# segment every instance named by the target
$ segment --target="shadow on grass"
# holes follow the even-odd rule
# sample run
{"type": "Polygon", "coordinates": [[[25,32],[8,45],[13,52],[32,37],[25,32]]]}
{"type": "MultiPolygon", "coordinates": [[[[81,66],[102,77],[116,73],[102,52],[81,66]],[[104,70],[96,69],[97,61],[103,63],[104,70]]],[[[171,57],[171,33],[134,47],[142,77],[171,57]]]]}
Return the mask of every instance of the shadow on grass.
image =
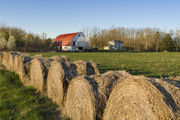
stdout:
{"type": "Polygon", "coordinates": [[[138,75],[139,76],[140,75],[148,77],[151,77],[160,78],[162,76],[163,77],[170,77],[168,75],[164,74],[163,74],[160,76],[158,73],[154,73],[149,71],[145,71],[142,69],[138,69],[134,70],[136,69],[124,68],[116,68],[113,66],[108,67],[110,66],[106,67],[108,66],[102,66],[98,65],[99,67],[100,73],[104,73],[108,71],[126,71],[131,74],[134,75],[138,75]]]}

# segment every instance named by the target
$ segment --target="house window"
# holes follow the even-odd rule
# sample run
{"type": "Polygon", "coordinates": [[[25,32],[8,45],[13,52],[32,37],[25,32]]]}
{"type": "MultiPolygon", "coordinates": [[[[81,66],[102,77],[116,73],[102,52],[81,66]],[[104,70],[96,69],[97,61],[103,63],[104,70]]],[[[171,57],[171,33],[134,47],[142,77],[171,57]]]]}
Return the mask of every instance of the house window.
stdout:
{"type": "Polygon", "coordinates": [[[75,46],[75,42],[73,42],[73,46],[75,46]]]}
{"type": "Polygon", "coordinates": [[[67,47],[64,47],[64,49],[67,49],[67,47]]]}
{"type": "Polygon", "coordinates": [[[79,35],[80,37],[80,34],[79,35]]]}

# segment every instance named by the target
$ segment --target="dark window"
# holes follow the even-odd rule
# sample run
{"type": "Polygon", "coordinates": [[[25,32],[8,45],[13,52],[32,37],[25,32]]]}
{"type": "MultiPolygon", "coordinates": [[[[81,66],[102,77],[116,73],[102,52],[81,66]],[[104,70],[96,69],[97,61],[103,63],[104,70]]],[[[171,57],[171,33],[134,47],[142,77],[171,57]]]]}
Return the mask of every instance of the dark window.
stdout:
{"type": "Polygon", "coordinates": [[[80,37],[80,34],[79,35],[80,37]]]}
{"type": "Polygon", "coordinates": [[[73,46],[75,46],[75,42],[73,42],[73,46]]]}

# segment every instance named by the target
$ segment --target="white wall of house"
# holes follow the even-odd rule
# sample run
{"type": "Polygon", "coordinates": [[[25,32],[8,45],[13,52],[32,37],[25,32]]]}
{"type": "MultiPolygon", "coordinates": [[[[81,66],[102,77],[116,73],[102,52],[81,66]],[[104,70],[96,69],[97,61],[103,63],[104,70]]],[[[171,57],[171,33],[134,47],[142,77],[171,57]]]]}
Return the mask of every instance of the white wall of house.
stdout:
{"type": "Polygon", "coordinates": [[[71,51],[72,49],[72,47],[70,46],[62,46],[62,50],[65,51],[71,51]]]}
{"type": "Polygon", "coordinates": [[[111,49],[122,50],[122,47],[123,43],[119,41],[116,41],[112,40],[114,41],[109,41],[108,45],[109,43],[109,46],[104,46],[105,51],[106,50],[111,49]]]}

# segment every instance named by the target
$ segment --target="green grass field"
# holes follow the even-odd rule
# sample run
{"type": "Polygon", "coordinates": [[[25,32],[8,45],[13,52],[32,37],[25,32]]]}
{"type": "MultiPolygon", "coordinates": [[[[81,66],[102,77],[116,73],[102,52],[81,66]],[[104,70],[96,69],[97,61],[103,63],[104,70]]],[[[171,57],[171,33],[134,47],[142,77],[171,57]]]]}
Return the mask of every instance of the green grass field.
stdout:
{"type": "Polygon", "coordinates": [[[134,75],[143,75],[149,77],[161,77],[159,76],[165,77],[172,76],[176,76],[180,75],[180,53],[176,52],[166,52],[168,53],[160,52],[141,52],[137,53],[119,52],[61,52],[57,53],[28,53],[31,55],[41,54],[46,57],[51,57],[57,55],[65,55],[69,57],[71,61],[82,60],[88,61],[92,61],[96,62],[99,68],[101,73],[103,73],[110,70],[125,70],[134,75]]]}
{"type": "Polygon", "coordinates": [[[21,82],[17,74],[16,75],[12,72],[9,72],[5,70],[0,70],[0,120],[52,120],[56,118],[59,113],[55,110],[57,107],[57,106],[53,104],[51,100],[50,100],[46,97],[41,97],[43,96],[38,93],[34,91],[37,91],[32,87],[24,87],[21,82]]]}
{"type": "MultiPolygon", "coordinates": [[[[125,70],[134,75],[142,75],[152,77],[160,77],[160,75],[164,77],[172,76],[176,76],[180,75],[180,53],[175,52],[173,53],[167,52],[169,53],[138,53],[116,52],[64,52],[60,53],[28,53],[31,55],[41,54],[46,57],[51,57],[56,55],[60,56],[65,55],[69,57],[71,61],[82,60],[88,61],[92,61],[96,62],[99,67],[101,73],[111,70],[125,70]]],[[[44,120],[42,119],[52,120],[60,114],[56,110],[57,106],[50,100],[46,97],[44,97],[38,93],[36,91],[33,87],[24,87],[20,81],[18,75],[13,73],[14,72],[9,72],[5,70],[0,70],[0,120],[16,120],[14,119],[23,120],[33,120],[31,119],[44,120]]]]}

